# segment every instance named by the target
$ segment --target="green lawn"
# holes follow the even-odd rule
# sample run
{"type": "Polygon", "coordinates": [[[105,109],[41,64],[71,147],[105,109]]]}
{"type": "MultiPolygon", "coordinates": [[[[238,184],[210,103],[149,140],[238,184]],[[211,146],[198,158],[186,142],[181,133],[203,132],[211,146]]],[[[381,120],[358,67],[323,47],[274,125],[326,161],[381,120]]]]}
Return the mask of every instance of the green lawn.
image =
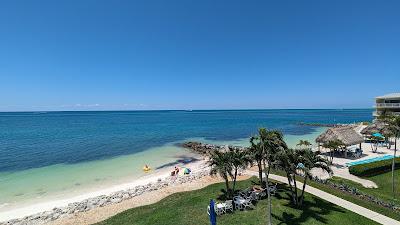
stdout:
{"type": "Polygon", "coordinates": [[[393,198],[392,187],[392,181],[391,172],[389,172],[382,174],[370,177],[362,177],[362,178],[370,180],[376,183],[379,186],[376,189],[366,188],[359,184],[345,179],[337,178],[335,177],[334,181],[337,182],[342,182],[355,187],[364,192],[375,196],[383,200],[388,201],[392,201],[400,205],[400,170],[396,170],[395,173],[395,189],[396,199],[393,198]]]}
{"type": "MultiPolygon", "coordinates": [[[[382,174],[367,178],[363,177],[365,179],[369,179],[373,181],[378,185],[378,189],[372,189],[363,187],[362,185],[342,178],[334,177],[330,180],[338,183],[342,182],[357,188],[362,191],[368,194],[373,195],[382,199],[382,200],[393,201],[391,189],[391,172],[387,172],[389,173],[382,174]]],[[[378,205],[374,203],[363,200],[353,195],[330,187],[326,185],[311,181],[311,183],[309,180],[308,184],[319,189],[354,203],[387,216],[400,221],[400,213],[396,212],[392,210],[378,205]]],[[[400,170],[396,170],[395,174],[396,178],[396,187],[398,199],[395,202],[400,205],[400,182],[399,184],[400,176],[400,170]]],[[[273,173],[278,175],[285,176],[285,174],[281,171],[273,171],[273,173]]],[[[298,177],[299,182],[304,178],[298,177]]]]}
{"type": "MultiPolygon", "coordinates": [[[[210,223],[206,211],[210,198],[216,199],[222,196],[221,190],[225,185],[221,183],[215,184],[199,190],[174,194],[154,204],[128,210],[98,224],[120,224],[143,225],[153,224],[172,225],[205,225],[210,223]]],[[[296,209],[291,206],[285,185],[281,185],[278,190],[280,190],[272,200],[273,224],[289,224],[293,225],[300,224],[368,224],[378,224],[357,214],[351,212],[333,204],[329,203],[311,195],[306,195],[306,200],[302,209],[296,209]]],[[[232,214],[228,214],[218,217],[218,224],[235,225],[257,225],[266,224],[267,200],[262,200],[256,206],[255,210],[237,211],[232,214]]],[[[242,188],[248,187],[257,179],[253,178],[249,180],[239,182],[237,187],[242,188]]]]}

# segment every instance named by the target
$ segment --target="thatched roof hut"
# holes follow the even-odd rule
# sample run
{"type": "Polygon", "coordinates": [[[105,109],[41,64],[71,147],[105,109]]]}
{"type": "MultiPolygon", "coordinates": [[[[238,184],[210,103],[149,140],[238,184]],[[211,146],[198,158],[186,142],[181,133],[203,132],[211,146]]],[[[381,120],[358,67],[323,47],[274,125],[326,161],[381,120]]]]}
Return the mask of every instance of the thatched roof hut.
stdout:
{"type": "Polygon", "coordinates": [[[378,121],[371,124],[364,128],[361,132],[361,134],[366,135],[371,135],[375,133],[378,133],[385,134],[389,133],[389,130],[386,124],[382,122],[378,122],[378,121]]]}
{"type": "Polygon", "coordinates": [[[316,142],[319,143],[326,143],[330,141],[336,140],[340,140],[341,141],[347,146],[349,146],[357,144],[364,142],[364,138],[357,132],[353,129],[354,128],[349,126],[346,126],[342,127],[336,127],[330,128],[316,138],[316,142]]]}

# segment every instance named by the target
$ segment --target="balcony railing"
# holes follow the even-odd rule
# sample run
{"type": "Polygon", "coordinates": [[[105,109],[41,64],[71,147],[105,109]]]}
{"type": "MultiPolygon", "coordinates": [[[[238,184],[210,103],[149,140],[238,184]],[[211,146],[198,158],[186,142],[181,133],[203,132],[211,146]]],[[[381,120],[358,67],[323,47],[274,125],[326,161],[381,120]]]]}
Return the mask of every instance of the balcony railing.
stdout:
{"type": "Polygon", "coordinates": [[[376,103],[376,107],[381,108],[400,108],[400,103],[376,103]]]}
{"type": "MultiPolygon", "coordinates": [[[[373,115],[374,117],[378,117],[379,116],[383,113],[379,111],[377,111],[379,112],[375,111],[374,110],[373,115]]],[[[399,115],[400,117],[400,112],[390,112],[394,115],[399,115]]]]}

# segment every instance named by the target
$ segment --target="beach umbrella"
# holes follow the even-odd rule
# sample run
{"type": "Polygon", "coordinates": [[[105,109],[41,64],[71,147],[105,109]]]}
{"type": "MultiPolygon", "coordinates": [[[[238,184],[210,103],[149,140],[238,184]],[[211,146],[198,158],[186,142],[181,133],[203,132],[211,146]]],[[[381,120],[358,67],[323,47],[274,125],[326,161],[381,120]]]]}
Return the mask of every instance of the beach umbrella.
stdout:
{"type": "Polygon", "coordinates": [[[384,139],[385,137],[380,133],[374,133],[372,136],[384,139]]]}
{"type": "Polygon", "coordinates": [[[210,221],[211,225],[215,225],[217,224],[216,221],[216,215],[214,205],[215,205],[214,200],[211,199],[210,202],[210,215],[209,213],[210,221]]]}
{"type": "Polygon", "coordinates": [[[184,174],[190,174],[191,170],[189,168],[185,168],[184,170],[184,174]]]}
{"type": "Polygon", "coordinates": [[[297,168],[300,169],[304,169],[304,167],[305,167],[303,163],[298,163],[297,168]]]}

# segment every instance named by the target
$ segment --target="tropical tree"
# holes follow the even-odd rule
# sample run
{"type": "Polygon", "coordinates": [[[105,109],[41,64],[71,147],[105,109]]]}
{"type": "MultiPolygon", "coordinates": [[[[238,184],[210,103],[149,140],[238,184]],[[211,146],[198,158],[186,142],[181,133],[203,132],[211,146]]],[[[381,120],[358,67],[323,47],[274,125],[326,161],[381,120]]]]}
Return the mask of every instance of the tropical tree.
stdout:
{"type": "Polygon", "coordinates": [[[330,141],[329,141],[323,144],[323,147],[326,148],[330,149],[330,162],[332,165],[334,154],[334,152],[337,151],[337,150],[345,147],[345,144],[340,140],[332,140],[330,141]]]}
{"type": "Polygon", "coordinates": [[[230,174],[233,181],[232,193],[235,193],[235,189],[236,185],[238,170],[240,169],[244,169],[249,165],[250,161],[249,154],[248,150],[242,148],[229,146],[229,152],[226,154],[229,154],[229,161],[231,164],[232,168],[234,172],[230,174]]]}
{"type": "Polygon", "coordinates": [[[271,197],[269,187],[269,178],[270,170],[274,163],[275,159],[275,154],[282,149],[288,148],[283,138],[283,134],[276,130],[268,130],[265,128],[260,128],[258,131],[258,135],[250,138],[251,145],[250,150],[253,154],[252,153],[253,158],[257,163],[259,171],[259,177],[261,185],[266,188],[268,197],[268,224],[271,224],[271,219],[272,215],[271,208],[271,197]],[[262,178],[262,174],[263,170],[266,178],[266,182],[264,183],[262,178]]]}
{"type": "Polygon", "coordinates": [[[388,132],[386,132],[386,133],[391,135],[394,139],[394,149],[392,163],[392,191],[394,198],[395,196],[395,172],[394,174],[395,168],[395,161],[397,149],[397,141],[400,137],[400,116],[397,116],[393,114],[387,113],[383,114],[385,115],[381,115],[378,119],[382,121],[382,122],[386,124],[388,132]]]}
{"type": "Polygon", "coordinates": [[[262,176],[263,171],[262,167],[263,155],[263,149],[261,146],[257,136],[254,136],[250,137],[249,158],[251,159],[251,163],[256,162],[258,170],[258,174],[259,180],[261,186],[264,187],[262,176]]]}
{"type": "Polygon", "coordinates": [[[310,148],[311,145],[312,147],[312,144],[307,140],[299,140],[299,143],[296,145],[299,146],[301,148],[310,148]]]}
{"type": "Polygon", "coordinates": [[[297,166],[299,165],[300,161],[299,155],[298,155],[296,150],[292,149],[284,149],[278,152],[277,152],[276,156],[275,167],[285,172],[288,180],[289,189],[291,194],[291,199],[294,204],[297,205],[298,199],[297,184],[296,180],[297,170],[297,166]]]}
{"type": "Polygon", "coordinates": [[[217,151],[211,151],[208,163],[210,167],[211,167],[210,172],[211,175],[215,175],[217,174],[222,177],[225,181],[227,197],[230,193],[229,181],[229,177],[232,177],[232,169],[231,157],[229,153],[230,152],[226,152],[215,150],[217,151]]]}
{"type": "Polygon", "coordinates": [[[287,150],[280,151],[277,155],[276,166],[286,172],[287,177],[292,200],[293,204],[299,206],[303,204],[305,190],[308,180],[312,178],[311,170],[315,168],[320,168],[325,171],[331,174],[333,172],[329,166],[329,161],[321,156],[319,152],[314,152],[310,149],[285,149],[287,150]],[[303,173],[304,179],[302,189],[299,196],[297,185],[297,177],[300,171],[303,173]]]}
{"type": "Polygon", "coordinates": [[[326,159],[320,156],[320,152],[314,152],[310,149],[304,149],[300,150],[296,150],[298,151],[299,160],[300,162],[297,167],[303,172],[304,176],[304,180],[302,190],[300,196],[299,204],[301,205],[303,204],[305,188],[307,184],[307,180],[312,178],[311,170],[315,168],[319,168],[326,172],[330,174],[332,174],[332,170],[329,165],[329,161],[326,159]]]}

